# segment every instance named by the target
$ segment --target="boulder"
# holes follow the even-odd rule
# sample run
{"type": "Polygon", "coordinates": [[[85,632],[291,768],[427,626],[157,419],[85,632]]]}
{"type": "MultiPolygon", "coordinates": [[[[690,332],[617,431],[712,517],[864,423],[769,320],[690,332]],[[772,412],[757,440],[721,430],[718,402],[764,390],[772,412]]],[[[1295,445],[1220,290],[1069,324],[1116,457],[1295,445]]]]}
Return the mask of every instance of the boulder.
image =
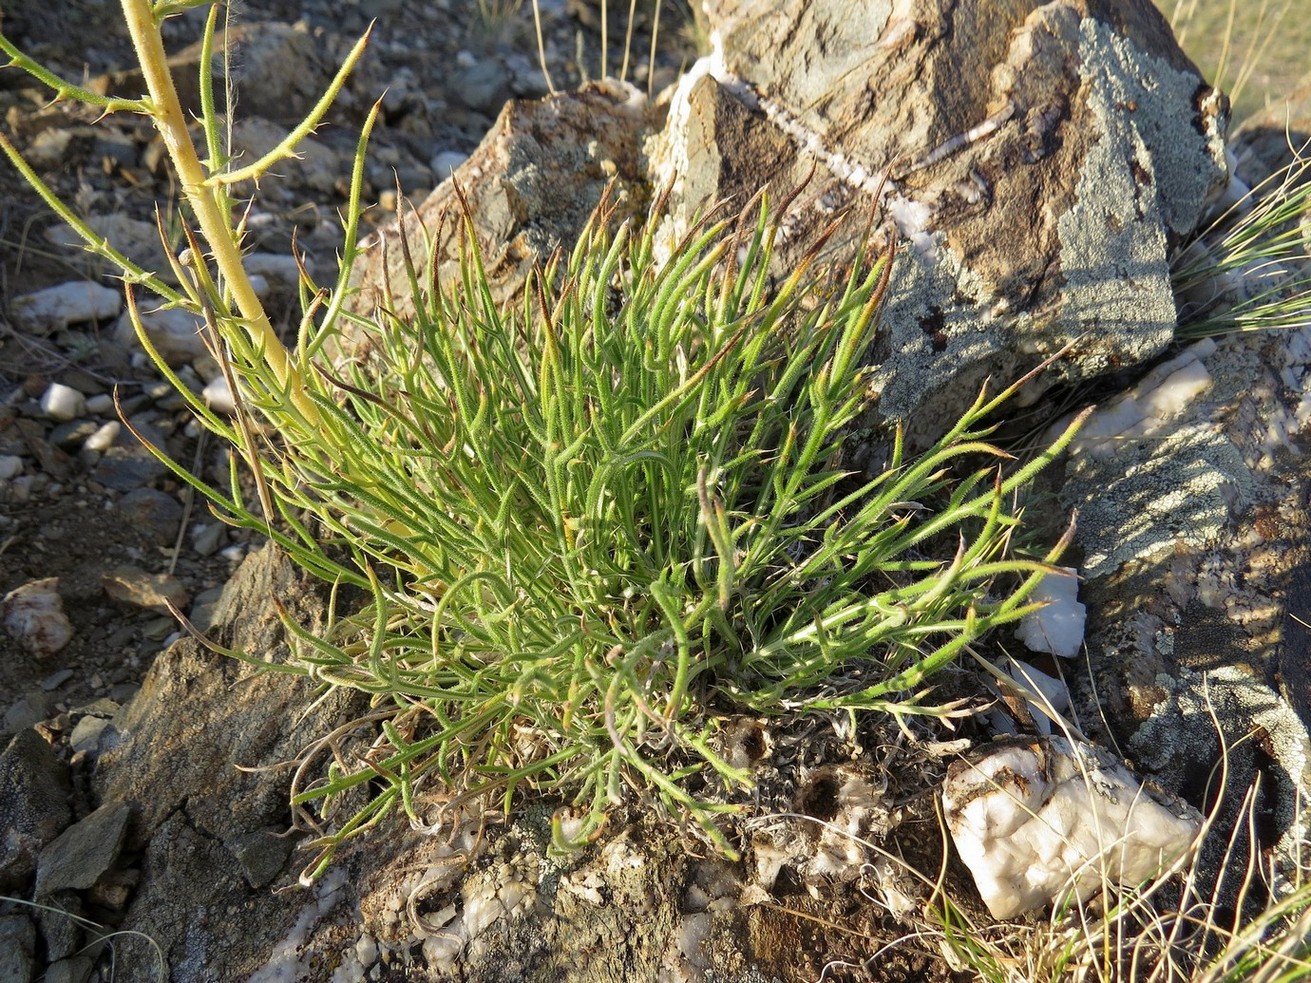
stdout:
{"type": "Polygon", "coordinates": [[[1226,102],[1184,57],[1163,20],[1148,0],[980,3],[966,2],[792,2],[769,6],[726,0],[706,4],[715,50],[684,76],[671,102],[668,125],[650,147],[655,180],[675,187],[669,235],[675,235],[711,201],[771,186],[777,195],[805,182],[784,223],[787,238],[801,251],[835,219],[834,253],[844,256],[873,213],[892,226],[900,247],[883,318],[886,335],[875,354],[874,387],[883,419],[906,421],[912,443],[931,441],[965,406],[986,376],[1008,381],[1077,339],[1048,380],[1084,378],[1142,363],[1161,353],[1172,340],[1176,318],[1168,264],[1171,245],[1196,227],[1205,201],[1225,185],[1226,102]]]}
{"type": "Polygon", "coordinates": [[[26,729],[11,737],[0,757],[0,829],[5,830],[0,845],[0,892],[9,893],[19,890],[35,872],[39,853],[67,827],[72,817],[69,801],[72,792],[67,765],[59,759],[49,744],[35,730],[26,729]]]}
{"type": "Polygon", "coordinates": [[[647,191],[640,169],[641,137],[658,124],[662,116],[635,88],[608,80],[534,101],[508,103],[474,154],[416,208],[402,206],[396,223],[383,228],[354,268],[352,308],[370,314],[384,307],[401,317],[413,316],[414,306],[405,269],[404,237],[414,263],[422,269],[428,261],[424,236],[433,236],[437,282],[459,278],[462,196],[473,220],[494,295],[499,301],[515,295],[534,266],[542,265],[556,248],[571,248],[606,188],[613,184],[626,212],[644,209],[647,191]]]}
{"type": "MultiPolygon", "coordinates": [[[[1311,328],[1293,332],[1253,333],[1197,343],[1147,377],[1128,398],[1167,409],[1118,433],[1089,438],[1074,446],[1061,498],[1081,511],[1076,543],[1083,554],[1081,595],[1090,613],[1086,643],[1092,673],[1082,674],[1080,703],[1091,710],[1083,725],[1128,755],[1166,787],[1200,806],[1210,801],[1223,744],[1228,748],[1226,797],[1219,829],[1231,828],[1243,790],[1260,778],[1263,846],[1291,863],[1309,831],[1299,800],[1311,786],[1311,679],[1305,662],[1311,636],[1304,625],[1311,610],[1311,512],[1306,495],[1311,473],[1304,447],[1311,414],[1311,328]]],[[[1119,416],[1114,400],[1098,413],[1119,416]]],[[[1088,428],[1100,430],[1096,414],[1088,428]]]]}

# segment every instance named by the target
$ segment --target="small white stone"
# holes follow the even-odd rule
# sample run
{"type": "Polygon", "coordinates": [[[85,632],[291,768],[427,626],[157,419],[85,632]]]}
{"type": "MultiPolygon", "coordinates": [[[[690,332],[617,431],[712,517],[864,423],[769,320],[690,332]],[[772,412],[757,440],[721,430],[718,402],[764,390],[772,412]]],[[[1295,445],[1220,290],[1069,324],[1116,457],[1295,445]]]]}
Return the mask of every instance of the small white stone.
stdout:
{"type": "Polygon", "coordinates": [[[122,292],[87,281],[73,281],[18,297],[13,302],[11,310],[16,323],[21,327],[32,332],[45,333],[65,328],[71,324],[111,320],[117,316],[122,306],[122,292]]]}
{"type": "Polygon", "coordinates": [[[235,412],[235,402],[226,378],[222,376],[218,376],[207,384],[202,391],[202,396],[207,406],[218,414],[230,415],[235,412]]]}
{"type": "Polygon", "coordinates": [[[446,181],[458,167],[468,160],[468,155],[450,150],[437,153],[431,160],[429,165],[438,181],[446,181]]]}
{"type": "Polygon", "coordinates": [[[1094,895],[1106,883],[1133,887],[1153,878],[1167,864],[1188,849],[1201,827],[1202,816],[1188,805],[1171,801],[1139,782],[1121,762],[1095,746],[1058,737],[1034,737],[997,742],[975,759],[956,762],[949,768],[942,795],[948,828],[960,857],[972,873],[983,900],[995,918],[1009,918],[1052,902],[1072,890],[1080,900],[1094,895]]]}
{"type": "Polygon", "coordinates": [[[106,415],[114,412],[114,400],[112,395],[105,393],[100,393],[87,398],[85,407],[87,412],[96,415],[106,415]]]}
{"type": "Polygon", "coordinates": [[[245,546],[241,544],[233,544],[220,551],[219,556],[230,563],[239,563],[245,558],[246,554],[245,546]]]}
{"type": "Polygon", "coordinates": [[[6,595],[1,606],[5,629],[36,657],[44,657],[60,651],[72,638],[72,626],[63,610],[61,598],[57,590],[58,578],[48,578],[29,582],[6,595]]]}
{"type": "Polygon", "coordinates": [[[46,390],[40,400],[40,407],[43,413],[50,418],[62,422],[70,421],[80,415],[85,410],[85,396],[71,387],[58,383],[52,383],[46,390]]]}
{"type": "Polygon", "coordinates": [[[14,455],[0,455],[0,480],[9,480],[21,474],[23,469],[23,461],[21,457],[14,455]]]}
{"type": "Polygon", "coordinates": [[[1072,568],[1060,568],[1060,573],[1048,573],[1029,596],[1032,602],[1046,602],[1043,608],[1022,618],[1014,635],[1032,652],[1048,653],[1065,658],[1072,658],[1078,655],[1083,643],[1087,608],[1077,600],[1078,586],[1077,571],[1072,568]]]}
{"type": "Polygon", "coordinates": [[[107,422],[97,429],[83,444],[85,450],[102,453],[114,445],[121,433],[122,427],[119,421],[114,420],[107,422]]]}

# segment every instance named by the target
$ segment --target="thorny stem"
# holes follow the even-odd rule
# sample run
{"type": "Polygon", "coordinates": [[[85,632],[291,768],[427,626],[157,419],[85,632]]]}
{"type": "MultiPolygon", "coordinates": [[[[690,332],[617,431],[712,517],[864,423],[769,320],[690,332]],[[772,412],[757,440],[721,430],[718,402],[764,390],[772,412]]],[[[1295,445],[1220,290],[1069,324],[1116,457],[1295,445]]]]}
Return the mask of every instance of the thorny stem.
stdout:
{"type": "Polygon", "coordinates": [[[152,113],[187,200],[192,209],[218,269],[229,289],[240,313],[242,325],[255,349],[261,352],[282,389],[308,424],[319,423],[319,411],[306,392],[304,381],[287,348],[280,342],[243,266],[240,250],[232,234],[230,218],[221,202],[224,193],[207,186],[207,174],[197,154],[167,63],[158,23],[149,0],[122,0],[122,8],[150,96],[152,113]]]}

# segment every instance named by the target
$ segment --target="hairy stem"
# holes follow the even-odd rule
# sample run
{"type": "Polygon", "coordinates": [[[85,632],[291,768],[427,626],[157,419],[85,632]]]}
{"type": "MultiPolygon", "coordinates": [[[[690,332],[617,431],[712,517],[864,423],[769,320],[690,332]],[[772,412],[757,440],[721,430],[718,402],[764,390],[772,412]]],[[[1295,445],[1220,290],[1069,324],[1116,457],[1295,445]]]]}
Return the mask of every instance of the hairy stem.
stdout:
{"type": "Polygon", "coordinates": [[[290,353],[279,340],[245,270],[226,207],[222,204],[223,192],[206,186],[208,175],[197,154],[168,66],[158,25],[149,0],[121,0],[124,14],[150,96],[155,123],[175,168],[186,199],[190,205],[219,272],[229,289],[241,315],[241,324],[255,349],[261,352],[277,380],[297,411],[311,424],[319,422],[319,411],[306,393],[304,381],[290,353]]]}

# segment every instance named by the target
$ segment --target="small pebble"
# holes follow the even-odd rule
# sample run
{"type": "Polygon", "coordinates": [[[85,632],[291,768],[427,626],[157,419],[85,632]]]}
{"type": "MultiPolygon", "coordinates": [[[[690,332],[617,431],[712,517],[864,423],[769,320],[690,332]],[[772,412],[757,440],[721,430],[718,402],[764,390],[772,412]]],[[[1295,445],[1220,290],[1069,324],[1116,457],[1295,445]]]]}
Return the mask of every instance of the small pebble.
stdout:
{"type": "Polygon", "coordinates": [[[192,547],[194,552],[201,556],[210,556],[217,552],[225,539],[226,527],[220,523],[210,523],[193,525],[191,532],[192,547]]]}
{"type": "Polygon", "coordinates": [[[109,724],[109,719],[89,715],[81,718],[73,729],[69,739],[70,745],[75,752],[90,752],[96,750],[101,734],[109,724]]]}
{"type": "Polygon", "coordinates": [[[21,474],[23,469],[23,461],[21,457],[14,455],[0,455],[0,480],[9,480],[14,478],[21,474]]]}
{"type": "Polygon", "coordinates": [[[241,544],[234,544],[221,551],[219,555],[224,559],[234,564],[241,562],[245,557],[246,553],[245,546],[241,544]]]}
{"type": "Polygon", "coordinates": [[[84,450],[102,453],[114,445],[122,431],[122,426],[116,419],[102,425],[90,436],[86,440],[83,445],[84,450]]]}
{"type": "Polygon", "coordinates": [[[243,263],[249,274],[279,281],[286,285],[293,286],[299,282],[300,273],[298,264],[292,256],[266,252],[256,252],[243,257],[243,263]]]}
{"type": "Polygon", "coordinates": [[[51,444],[66,450],[71,449],[83,444],[98,428],[97,421],[85,418],[80,418],[57,424],[50,432],[47,439],[51,444]]]}
{"type": "MultiPolygon", "coordinates": [[[[120,564],[101,574],[101,583],[106,593],[115,601],[168,614],[170,602],[181,610],[190,602],[189,594],[178,579],[168,574],[150,574],[129,564],[120,564]]],[[[169,625],[173,624],[171,618],[165,618],[169,625]]]]}
{"type": "Polygon", "coordinates": [[[429,164],[439,182],[449,178],[459,166],[468,160],[468,155],[454,151],[443,151],[434,156],[429,164]]]}
{"type": "Polygon", "coordinates": [[[61,686],[73,676],[73,670],[69,669],[61,669],[41,680],[39,684],[42,690],[50,692],[61,686]]]}
{"type": "Polygon", "coordinates": [[[73,639],[72,625],[64,612],[61,598],[58,592],[58,578],[46,578],[25,583],[5,596],[2,605],[4,626],[8,633],[37,658],[47,657],[61,650],[73,639]]]}
{"type": "Polygon", "coordinates": [[[202,395],[208,407],[217,413],[229,415],[235,412],[235,404],[229,387],[226,378],[219,376],[214,379],[203,388],[202,395]]]}
{"type": "MultiPolygon", "coordinates": [[[[206,354],[208,350],[200,331],[203,322],[195,315],[179,308],[171,308],[140,313],[140,320],[147,337],[168,365],[178,367],[206,354]]],[[[140,355],[136,331],[130,314],[125,313],[117,321],[113,336],[116,342],[140,355]]]]}
{"type": "Polygon", "coordinates": [[[43,413],[50,418],[59,421],[70,421],[82,413],[85,407],[85,398],[82,393],[68,386],[58,383],[52,383],[41,397],[40,406],[43,413]]]}
{"type": "Polygon", "coordinates": [[[10,706],[5,713],[3,723],[5,732],[12,734],[36,725],[47,718],[51,711],[51,699],[43,692],[38,690],[26,694],[10,706]]]}
{"type": "Polygon", "coordinates": [[[65,328],[71,324],[98,321],[107,321],[116,317],[121,309],[123,300],[122,292],[87,281],[73,281],[18,297],[12,303],[12,312],[17,325],[31,332],[46,333],[65,328]]]}
{"type": "Polygon", "coordinates": [[[114,402],[112,394],[102,393],[87,398],[86,403],[86,412],[98,415],[106,415],[114,412],[114,402]]]}

